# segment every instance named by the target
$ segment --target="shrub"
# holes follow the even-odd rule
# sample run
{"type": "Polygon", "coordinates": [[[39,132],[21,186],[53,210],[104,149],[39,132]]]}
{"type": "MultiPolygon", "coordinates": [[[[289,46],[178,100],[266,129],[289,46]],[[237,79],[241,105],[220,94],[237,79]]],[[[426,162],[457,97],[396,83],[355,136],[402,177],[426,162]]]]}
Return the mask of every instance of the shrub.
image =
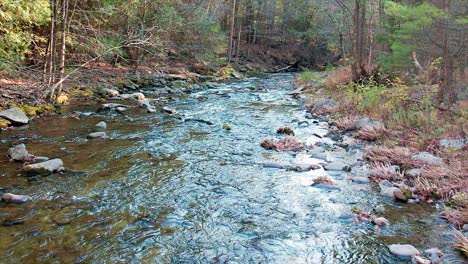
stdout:
{"type": "Polygon", "coordinates": [[[356,116],[352,115],[344,117],[340,118],[338,118],[334,123],[334,125],[341,130],[347,131],[352,130],[355,128],[354,125],[355,121],[359,118],[356,116]]]}
{"type": "Polygon", "coordinates": [[[386,129],[382,127],[368,126],[366,126],[361,129],[358,132],[356,136],[358,138],[362,140],[371,141],[375,141],[381,138],[385,135],[386,131],[386,129]]]}
{"type": "Polygon", "coordinates": [[[455,237],[454,244],[455,248],[462,252],[467,258],[468,256],[468,238],[461,232],[457,230],[455,230],[455,237]]]}
{"type": "Polygon", "coordinates": [[[300,75],[299,80],[302,83],[308,83],[314,81],[318,81],[320,79],[320,75],[316,72],[309,71],[305,71],[300,75]]]}
{"type": "Polygon", "coordinates": [[[325,87],[329,89],[336,89],[352,81],[352,77],[351,70],[347,67],[344,67],[337,69],[334,73],[327,78],[325,82],[325,87]]]}

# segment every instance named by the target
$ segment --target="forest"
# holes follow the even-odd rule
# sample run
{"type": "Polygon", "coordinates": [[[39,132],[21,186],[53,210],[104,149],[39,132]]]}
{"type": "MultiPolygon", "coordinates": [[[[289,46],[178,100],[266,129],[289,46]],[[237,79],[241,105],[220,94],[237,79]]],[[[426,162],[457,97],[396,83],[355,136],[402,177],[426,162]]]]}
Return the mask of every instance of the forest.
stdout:
{"type": "MultiPolygon", "coordinates": [[[[69,263],[77,260],[120,261],[227,263],[231,261],[277,263],[376,263],[384,259],[394,263],[444,264],[442,252],[431,249],[420,253],[416,248],[439,247],[445,254],[447,263],[463,263],[468,255],[468,46],[468,0],[21,0],[0,0],[0,151],[9,152],[0,163],[0,211],[0,232],[10,234],[1,244],[13,244],[11,248],[0,248],[0,253],[9,252],[11,263],[56,258],[69,263]],[[265,237],[281,237],[283,224],[290,229],[297,227],[276,219],[301,217],[294,209],[295,202],[316,204],[297,193],[302,186],[288,189],[295,181],[291,173],[308,173],[314,178],[309,185],[325,192],[306,191],[308,195],[336,209],[342,197],[361,197],[362,191],[348,188],[352,184],[368,183],[380,191],[373,196],[391,198],[376,205],[367,192],[363,201],[342,205],[348,214],[333,215],[327,210],[321,224],[336,223],[330,229],[339,234],[328,242],[319,239],[292,246],[294,239],[265,242],[265,237]],[[233,163],[252,165],[246,156],[261,157],[262,168],[252,167],[256,189],[250,186],[250,173],[237,167],[235,177],[228,168],[233,163]],[[86,233],[77,226],[79,222],[94,225],[91,214],[110,227],[109,232],[86,233]],[[14,236],[30,236],[21,227],[25,221],[40,225],[39,239],[15,241],[14,236]],[[35,255],[26,254],[21,248],[38,248],[45,230],[52,232],[59,242],[51,242],[35,255]],[[372,223],[374,231],[353,226],[351,238],[340,238],[346,219],[353,223],[372,223]],[[75,184],[59,179],[30,181],[30,173],[76,177],[75,184]],[[271,168],[281,171],[271,184],[295,194],[290,197],[267,188],[271,168]],[[139,172],[143,179],[116,187],[116,197],[111,197],[108,187],[125,177],[130,181],[139,172]],[[158,238],[150,241],[134,233],[143,232],[145,224],[158,230],[158,238]],[[328,256],[329,243],[346,244],[352,240],[357,248],[339,247],[340,254],[328,256]],[[251,201],[258,193],[271,209],[274,220],[262,217],[271,213],[251,201]],[[26,203],[43,209],[10,210],[10,203],[26,203]],[[226,207],[237,207],[236,198],[252,207],[236,214],[226,207]],[[43,161],[44,156],[54,156],[55,168],[35,166],[43,161]],[[153,194],[157,201],[127,193],[129,188],[139,192],[153,194]],[[189,180],[176,188],[174,171],[178,171],[189,180]],[[226,194],[215,203],[199,197],[217,197],[210,187],[226,194]],[[107,242],[127,235],[137,237],[138,242],[107,242]],[[67,190],[67,184],[89,191],[93,196],[67,190]],[[63,227],[73,234],[50,231],[50,223],[63,227]],[[154,189],[172,192],[179,200],[156,194],[154,189]],[[372,243],[380,253],[374,256],[367,251],[366,243],[372,243]],[[224,230],[224,222],[232,230],[239,229],[243,239],[224,230]],[[35,188],[48,188],[56,180],[50,197],[35,188]],[[272,204],[281,196],[292,208],[272,204]],[[114,209],[123,221],[107,220],[114,209]],[[100,248],[112,249],[122,255],[105,255],[100,248]],[[254,153],[245,135],[258,141],[254,153]],[[200,152],[209,161],[227,159],[215,165],[197,157],[200,152]],[[300,251],[314,246],[327,249],[319,252],[300,251]],[[356,233],[372,232],[372,242],[356,233]],[[244,191],[242,198],[235,196],[230,188],[244,191]],[[78,246],[62,242],[74,236],[78,246]],[[200,175],[206,182],[192,181],[192,175],[200,175]],[[252,221],[249,209],[262,216],[252,221]],[[216,186],[207,175],[220,176],[216,186]],[[30,154],[23,143],[27,143],[38,156],[30,154]],[[117,178],[103,178],[114,169],[117,178]],[[293,251],[304,253],[305,258],[295,258],[293,251]],[[243,221],[231,224],[231,214],[243,221]],[[12,177],[25,174],[29,177],[19,181],[12,177]],[[105,245],[96,240],[95,234],[104,237],[105,245]],[[85,197],[75,206],[75,195],[85,197]],[[170,179],[165,182],[159,178],[164,172],[170,179]],[[152,207],[161,201],[168,207],[152,207]],[[284,174],[290,177],[287,184],[282,182],[284,174]],[[190,236],[179,231],[188,227],[190,236]],[[212,241],[210,237],[218,232],[220,236],[212,241]],[[401,262],[395,256],[410,257],[401,262]],[[191,169],[190,174],[182,170],[184,166],[191,169]],[[128,201],[128,195],[138,197],[128,201]]],[[[304,229],[316,228],[305,218],[301,219],[304,229]]],[[[310,208],[297,207],[311,215],[310,208]]]]}

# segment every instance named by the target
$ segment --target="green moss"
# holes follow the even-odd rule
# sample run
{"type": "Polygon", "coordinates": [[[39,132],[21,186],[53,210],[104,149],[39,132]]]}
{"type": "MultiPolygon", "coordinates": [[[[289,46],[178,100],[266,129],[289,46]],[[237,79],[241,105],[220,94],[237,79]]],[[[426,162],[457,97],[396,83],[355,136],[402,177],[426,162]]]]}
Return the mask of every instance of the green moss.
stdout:
{"type": "Polygon", "coordinates": [[[41,114],[51,112],[55,110],[55,106],[54,106],[50,104],[45,104],[43,105],[34,106],[28,105],[24,105],[20,107],[25,113],[26,115],[30,117],[34,117],[41,114]]]}
{"type": "Polygon", "coordinates": [[[0,118],[0,129],[7,128],[10,123],[9,121],[4,119],[0,118]]]}

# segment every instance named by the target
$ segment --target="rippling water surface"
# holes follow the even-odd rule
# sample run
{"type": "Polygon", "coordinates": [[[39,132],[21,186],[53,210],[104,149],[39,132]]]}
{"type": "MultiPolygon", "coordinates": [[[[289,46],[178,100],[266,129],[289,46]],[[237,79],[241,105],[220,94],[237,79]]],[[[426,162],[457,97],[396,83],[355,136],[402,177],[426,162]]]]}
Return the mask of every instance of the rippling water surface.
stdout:
{"type": "MultiPolygon", "coordinates": [[[[360,157],[360,150],[346,152],[334,148],[334,141],[325,137],[321,139],[313,134],[325,136],[328,127],[326,123],[298,125],[305,120],[304,102],[290,97],[292,75],[280,74],[228,83],[188,95],[162,99],[158,104],[176,109],[186,121],[161,113],[149,114],[137,107],[130,109],[125,115],[103,112],[89,116],[83,115],[81,119],[49,117],[33,122],[27,130],[1,133],[0,153],[6,153],[8,146],[16,142],[26,142],[29,151],[37,155],[62,158],[70,171],[62,175],[34,178],[19,175],[20,165],[8,162],[4,156],[0,161],[0,191],[32,195],[35,201],[20,205],[0,204],[0,249],[1,263],[71,262],[94,263],[398,263],[411,263],[410,260],[394,258],[387,250],[387,245],[394,243],[410,243],[422,250],[437,246],[446,252],[448,263],[463,263],[459,255],[451,249],[450,231],[444,222],[437,220],[435,209],[425,205],[411,206],[395,203],[379,196],[370,184],[357,184],[347,180],[345,172],[328,173],[322,169],[309,172],[296,172],[263,167],[263,163],[274,162],[286,165],[322,162],[313,158],[305,151],[298,153],[282,153],[264,150],[258,145],[265,137],[279,137],[275,132],[278,127],[289,126],[295,130],[297,138],[307,143],[328,142],[327,159],[354,162],[360,157]],[[349,218],[353,205],[369,210],[379,204],[385,205],[386,211],[382,214],[393,224],[376,232],[371,224],[355,223],[349,218]],[[107,132],[112,139],[87,141],[86,136],[100,119],[108,123],[107,132]],[[327,174],[342,188],[338,192],[311,187],[312,179],[327,174]],[[211,121],[213,125],[195,121],[190,118],[211,121]],[[221,127],[226,123],[232,128],[229,132],[221,127]]],[[[66,112],[78,110],[85,114],[94,112],[99,106],[72,106],[66,112]]]]}

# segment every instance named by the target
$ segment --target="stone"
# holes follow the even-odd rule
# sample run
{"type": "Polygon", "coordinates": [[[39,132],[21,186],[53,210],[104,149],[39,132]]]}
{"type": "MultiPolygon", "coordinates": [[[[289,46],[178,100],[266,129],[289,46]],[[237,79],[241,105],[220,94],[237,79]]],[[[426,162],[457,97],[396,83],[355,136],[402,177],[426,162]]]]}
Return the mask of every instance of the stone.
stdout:
{"type": "Polygon", "coordinates": [[[443,139],[439,140],[439,144],[445,148],[457,149],[461,149],[465,144],[468,144],[468,138],[461,138],[457,139],[443,139]]]}
{"type": "Polygon", "coordinates": [[[119,107],[126,108],[128,108],[128,106],[123,104],[113,103],[105,103],[107,104],[102,104],[101,108],[104,110],[111,109],[115,109],[119,107]]]}
{"type": "Polygon", "coordinates": [[[320,169],[322,167],[316,164],[296,164],[298,165],[291,166],[290,170],[293,171],[300,172],[304,172],[312,170],[320,169]]]}
{"type": "Polygon", "coordinates": [[[43,156],[35,156],[34,158],[34,162],[39,163],[37,162],[42,162],[50,160],[48,159],[50,158],[43,156]]]}
{"type": "Polygon", "coordinates": [[[11,108],[0,112],[0,117],[1,117],[11,122],[12,124],[17,125],[24,125],[28,123],[29,121],[29,119],[23,111],[19,108],[15,106],[11,107],[11,108]]]}
{"type": "Polygon", "coordinates": [[[396,197],[394,195],[395,191],[401,190],[399,188],[395,187],[387,187],[389,188],[385,188],[381,190],[380,195],[387,197],[394,198],[396,197]]]}
{"type": "Polygon", "coordinates": [[[376,206],[373,210],[375,213],[383,213],[385,211],[385,207],[382,205],[380,204],[376,206]]]}
{"type": "Polygon", "coordinates": [[[13,160],[18,161],[23,161],[29,157],[31,156],[26,149],[26,147],[24,144],[20,144],[9,148],[7,153],[9,157],[13,160]]]}
{"type": "Polygon", "coordinates": [[[434,264],[431,262],[432,261],[419,256],[413,256],[412,258],[412,262],[415,264],[434,264]]]}
{"type": "Polygon", "coordinates": [[[174,114],[176,113],[175,109],[173,109],[168,107],[164,107],[163,106],[162,111],[170,114],[174,114]]]}
{"type": "Polygon", "coordinates": [[[117,107],[114,109],[118,112],[123,112],[127,110],[127,108],[125,107],[117,107]]]}
{"type": "Polygon", "coordinates": [[[132,98],[133,98],[139,101],[145,100],[145,97],[143,93],[137,92],[138,93],[134,93],[132,94],[132,98]]]}
{"type": "Polygon", "coordinates": [[[366,177],[351,177],[351,181],[356,183],[361,184],[369,183],[369,179],[366,177]]]}
{"type": "Polygon", "coordinates": [[[394,190],[393,194],[394,198],[400,201],[405,202],[407,201],[407,198],[403,193],[401,189],[398,188],[394,190]]]}
{"type": "Polygon", "coordinates": [[[119,91],[115,90],[116,89],[105,88],[100,91],[100,92],[102,95],[106,95],[110,97],[115,97],[119,96],[119,91]]]}
{"type": "Polygon", "coordinates": [[[87,136],[88,139],[92,139],[101,138],[103,139],[108,137],[107,136],[105,132],[94,132],[96,133],[92,133],[87,136]]]}
{"type": "Polygon", "coordinates": [[[378,217],[374,219],[373,220],[372,222],[377,225],[380,226],[386,225],[390,225],[390,223],[386,218],[382,217],[378,217]]]}
{"type": "Polygon", "coordinates": [[[325,170],[338,171],[346,171],[348,167],[349,166],[345,163],[341,161],[335,161],[333,162],[328,164],[324,166],[325,170]]]}
{"type": "Polygon", "coordinates": [[[313,107],[312,108],[312,112],[315,112],[322,109],[331,108],[335,107],[337,105],[336,101],[332,99],[327,99],[329,100],[325,100],[315,103],[313,107]]]}
{"type": "Polygon", "coordinates": [[[468,224],[464,224],[462,227],[462,230],[466,232],[467,230],[468,232],[468,224]]]}
{"type": "Polygon", "coordinates": [[[405,171],[405,176],[413,178],[417,178],[421,173],[421,169],[414,168],[416,169],[410,169],[405,171]]]}
{"type": "Polygon", "coordinates": [[[427,152],[419,152],[419,153],[412,155],[412,159],[418,161],[424,162],[425,163],[437,165],[441,165],[444,163],[442,158],[438,157],[435,156],[427,152]]]}
{"type": "Polygon", "coordinates": [[[383,123],[379,121],[371,120],[371,119],[366,117],[366,118],[359,119],[354,122],[353,127],[356,129],[361,129],[365,127],[369,127],[377,129],[385,129],[385,127],[383,123]]]}
{"type": "Polygon", "coordinates": [[[18,204],[27,202],[32,200],[32,197],[31,197],[27,195],[18,195],[10,193],[6,193],[2,195],[2,200],[3,200],[8,203],[16,203],[18,204]]]}
{"type": "Polygon", "coordinates": [[[54,172],[59,172],[65,169],[63,167],[63,162],[62,160],[57,158],[58,159],[54,159],[43,162],[32,164],[27,165],[23,167],[23,171],[27,174],[30,175],[46,175],[50,174],[54,172]]]}
{"type": "Polygon", "coordinates": [[[98,122],[95,126],[102,129],[106,129],[107,128],[107,124],[103,121],[99,121],[101,122],[98,122]]]}
{"type": "Polygon", "coordinates": [[[408,257],[409,257],[421,254],[420,253],[414,246],[407,244],[393,244],[389,246],[388,245],[390,252],[394,255],[408,257]]]}

